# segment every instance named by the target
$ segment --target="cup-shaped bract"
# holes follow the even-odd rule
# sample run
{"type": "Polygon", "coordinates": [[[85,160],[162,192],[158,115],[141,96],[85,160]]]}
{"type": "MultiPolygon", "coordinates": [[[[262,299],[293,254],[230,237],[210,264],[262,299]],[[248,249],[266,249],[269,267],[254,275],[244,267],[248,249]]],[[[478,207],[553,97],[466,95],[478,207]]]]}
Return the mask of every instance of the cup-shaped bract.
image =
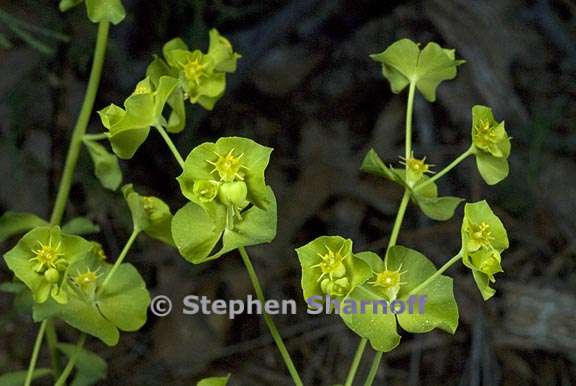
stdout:
{"type": "MultiPolygon", "coordinates": [[[[125,18],[126,14],[124,7],[121,0],[85,0],[88,18],[94,23],[105,22],[109,22],[116,25],[120,23],[125,18]]],[[[62,12],[64,12],[84,2],[84,0],[61,0],[59,3],[59,7],[62,12]]]]}
{"type": "Polygon", "coordinates": [[[307,302],[314,297],[323,297],[343,298],[356,287],[366,281],[370,277],[371,272],[367,264],[354,256],[352,249],[352,241],[338,236],[322,236],[296,249],[302,269],[302,286],[304,297],[307,302]]]}
{"type": "Polygon", "coordinates": [[[462,249],[463,264],[472,270],[476,283],[484,299],[486,300],[492,297],[495,293],[494,289],[490,287],[490,283],[495,281],[494,275],[499,272],[502,272],[501,263],[501,253],[509,247],[509,243],[506,230],[500,219],[494,213],[486,201],[481,201],[474,203],[466,203],[464,211],[464,216],[461,229],[462,249]]]}
{"type": "Polygon", "coordinates": [[[162,76],[159,80],[158,86],[155,87],[149,76],[138,83],[133,93],[124,101],[124,109],[113,104],[99,111],[102,124],[108,131],[109,139],[113,150],[118,157],[124,159],[130,159],[146,139],[151,126],[158,126],[166,124],[162,114],[163,109],[169,97],[177,85],[177,79],[167,76],[162,76]]]}
{"type": "Polygon", "coordinates": [[[93,244],[79,236],[64,234],[58,226],[42,226],[34,229],[25,234],[15,246],[4,255],[4,259],[17,278],[23,282],[31,291],[35,302],[42,303],[46,301],[51,297],[59,303],[66,303],[68,299],[67,287],[68,283],[68,270],[69,266],[89,253],[93,249],[93,244]]]}
{"type": "Polygon", "coordinates": [[[497,122],[494,118],[492,111],[488,106],[477,105],[472,108],[472,127],[471,132],[473,147],[473,151],[476,157],[477,166],[480,173],[485,182],[490,185],[494,185],[506,178],[509,172],[508,158],[511,150],[511,142],[505,128],[505,121],[497,122]]]}
{"type": "Polygon", "coordinates": [[[442,81],[455,78],[457,74],[457,67],[465,61],[455,59],[455,51],[451,49],[446,49],[433,42],[429,43],[421,50],[418,44],[408,39],[401,39],[388,47],[385,51],[369,56],[374,60],[381,63],[383,75],[390,83],[392,92],[399,93],[412,82],[415,86],[429,102],[434,102],[436,98],[436,89],[442,81]]]}
{"type": "Polygon", "coordinates": [[[191,201],[203,206],[214,203],[226,206],[232,206],[242,209],[248,202],[262,209],[268,205],[268,197],[265,179],[265,172],[273,149],[259,144],[251,139],[239,137],[220,138],[216,143],[209,142],[201,144],[192,150],[186,159],[183,172],[178,178],[183,195],[191,201]]]}

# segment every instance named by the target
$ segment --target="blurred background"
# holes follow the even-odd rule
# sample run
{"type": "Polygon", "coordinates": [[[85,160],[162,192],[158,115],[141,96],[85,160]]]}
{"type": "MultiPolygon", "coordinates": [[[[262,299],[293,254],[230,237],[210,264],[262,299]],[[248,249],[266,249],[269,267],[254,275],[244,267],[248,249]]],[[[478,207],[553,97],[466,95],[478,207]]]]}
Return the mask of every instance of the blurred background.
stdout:
{"type": "MultiPolygon", "coordinates": [[[[371,146],[390,163],[403,153],[405,94],[393,95],[378,65],[367,57],[405,36],[424,43],[434,40],[466,60],[455,80],[443,82],[433,105],[418,96],[415,105],[415,153],[441,168],[470,145],[471,107],[476,104],[490,105],[513,138],[510,177],[495,187],[484,185],[471,158],[440,182],[441,193],[466,197],[470,202],[486,197],[507,226],[512,245],[503,257],[504,273],[497,276],[496,296],[484,304],[469,272],[460,265],[450,270],[462,319],[455,337],[440,331],[418,336],[405,333],[400,347],[385,355],[376,385],[576,385],[576,4],[571,0],[429,0],[421,1],[283,0],[182,0],[162,1],[124,0],[128,18],[113,29],[96,108],[123,102],[165,41],[180,35],[193,47],[207,49],[209,28],[217,27],[242,55],[237,73],[230,75],[226,94],[211,113],[189,105],[187,130],[174,139],[183,153],[201,142],[231,135],[247,136],[275,149],[267,177],[279,200],[279,235],[272,244],[250,250],[269,299],[298,299],[300,314],[276,319],[307,385],[330,385],[343,381],[359,338],[346,329],[338,317],[305,315],[298,260],[293,248],[326,233],[354,238],[355,249],[384,252],[402,191],[395,184],[358,172],[363,157],[371,146]]],[[[28,211],[47,217],[54,199],[69,137],[81,103],[89,72],[96,29],[86,18],[83,5],[64,15],[58,12],[56,1],[10,0],[0,2],[0,214],[6,210],[28,211]]],[[[205,376],[233,373],[232,385],[292,385],[261,318],[247,314],[230,321],[226,316],[183,316],[175,313],[162,319],[153,316],[139,333],[123,334],[119,345],[111,349],[91,338],[86,345],[109,361],[108,378],[101,385],[190,385],[205,376]]],[[[240,259],[235,253],[198,267],[186,263],[174,250],[142,237],[127,259],[139,268],[153,294],[165,294],[176,300],[189,293],[216,298],[244,298],[253,291],[240,259]]],[[[103,189],[93,175],[91,160],[83,151],[66,217],[86,215],[103,229],[96,238],[104,244],[107,254],[115,257],[130,233],[129,212],[120,194],[103,189]]],[[[141,191],[164,198],[175,211],[185,203],[174,178],[180,171],[160,138],[154,132],[133,159],[122,163],[125,183],[132,182],[141,191]]],[[[26,368],[38,325],[33,324],[25,306],[8,294],[0,294],[0,373],[26,368]]],[[[420,250],[440,266],[460,247],[461,208],[450,222],[433,222],[410,206],[398,243],[420,250]]],[[[74,341],[77,333],[59,324],[60,339],[74,341]]],[[[373,354],[367,350],[358,380],[363,380],[373,354]]],[[[0,265],[0,283],[12,279],[3,261],[0,265]]],[[[94,113],[89,132],[103,131],[94,113]]],[[[13,245],[14,240],[1,246],[2,253],[13,245]]],[[[49,361],[43,352],[40,363],[49,361]]]]}

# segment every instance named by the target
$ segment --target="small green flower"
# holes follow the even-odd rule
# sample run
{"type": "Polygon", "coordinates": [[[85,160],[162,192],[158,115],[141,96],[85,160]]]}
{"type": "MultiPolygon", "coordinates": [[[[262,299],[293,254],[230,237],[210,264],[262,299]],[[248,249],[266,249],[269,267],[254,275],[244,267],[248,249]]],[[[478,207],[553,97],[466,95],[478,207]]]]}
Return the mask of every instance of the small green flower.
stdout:
{"type": "MultiPolygon", "coordinates": [[[[220,138],[216,143],[204,143],[193,149],[186,159],[183,173],[178,178],[184,196],[211,212],[215,212],[214,205],[219,205],[228,209],[228,215],[240,220],[242,219],[240,212],[251,204],[262,209],[266,208],[268,204],[268,196],[264,173],[269,161],[272,149],[261,145],[249,139],[237,137],[220,138]]],[[[229,227],[233,225],[228,221],[229,227]]]]}
{"type": "Polygon", "coordinates": [[[126,159],[131,158],[146,139],[151,126],[163,126],[167,124],[162,116],[163,109],[169,97],[177,85],[177,79],[167,76],[162,76],[159,80],[158,86],[154,87],[152,80],[148,77],[138,83],[133,93],[124,101],[124,109],[112,104],[98,112],[103,126],[109,130],[109,137],[113,150],[119,158],[126,159]]]}
{"type": "Polygon", "coordinates": [[[68,299],[67,284],[68,269],[71,264],[85,256],[94,247],[91,243],[78,236],[64,234],[58,226],[47,226],[35,228],[22,237],[15,247],[6,253],[4,257],[8,266],[14,273],[31,291],[36,302],[43,303],[51,297],[59,303],[66,303],[68,299]]]}
{"type": "Polygon", "coordinates": [[[435,165],[425,163],[426,157],[419,159],[415,158],[413,153],[413,151],[408,159],[401,157],[401,164],[406,167],[406,182],[412,187],[422,179],[425,174],[431,174],[435,173],[430,169],[435,165]]]}
{"type": "Polygon", "coordinates": [[[505,125],[504,121],[499,123],[495,120],[491,109],[485,106],[477,105],[472,108],[472,141],[476,158],[478,170],[483,178],[488,184],[493,185],[504,179],[508,174],[509,170],[508,159],[511,149],[511,145],[510,138],[505,129],[505,125]]]}
{"type": "Polygon", "coordinates": [[[340,298],[344,297],[357,286],[365,282],[371,276],[371,270],[365,262],[355,257],[352,251],[352,241],[338,236],[322,236],[301,247],[296,249],[302,268],[302,286],[305,300],[315,296],[330,296],[340,298]]]}
{"type": "Polygon", "coordinates": [[[482,294],[483,298],[486,300],[493,296],[496,291],[488,286],[490,282],[495,282],[494,274],[502,272],[501,263],[501,253],[509,247],[509,243],[506,231],[501,221],[493,212],[485,200],[474,203],[465,205],[464,216],[461,230],[463,263],[472,270],[477,285],[482,294]]]}
{"type": "MultiPolygon", "coordinates": [[[[207,110],[212,110],[216,102],[223,96],[226,86],[226,74],[236,71],[236,62],[241,56],[234,51],[229,41],[219,34],[217,30],[213,29],[210,32],[210,45],[207,53],[197,50],[191,51],[186,43],[180,38],[173,39],[164,45],[163,52],[164,59],[156,57],[148,69],[147,73],[152,76],[153,82],[162,75],[168,75],[176,77],[180,80],[180,86],[169,103],[180,112],[172,118],[182,123],[183,119],[180,109],[180,100],[189,99],[192,104],[198,103],[207,110]]],[[[182,129],[181,125],[175,125],[176,129],[171,131],[176,132],[182,129]]]]}
{"type": "Polygon", "coordinates": [[[149,236],[155,239],[163,242],[169,245],[174,245],[171,234],[171,228],[172,214],[169,207],[165,202],[158,198],[153,196],[143,196],[135,191],[131,183],[122,187],[122,191],[130,209],[135,228],[143,231],[149,236]]]}

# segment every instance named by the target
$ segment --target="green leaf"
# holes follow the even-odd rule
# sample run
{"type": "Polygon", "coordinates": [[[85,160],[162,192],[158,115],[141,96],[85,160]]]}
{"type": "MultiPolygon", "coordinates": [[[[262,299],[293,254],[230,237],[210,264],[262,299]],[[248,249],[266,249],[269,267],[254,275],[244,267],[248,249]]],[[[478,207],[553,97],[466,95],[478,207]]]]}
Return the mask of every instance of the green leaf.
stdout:
{"type": "Polygon", "coordinates": [[[430,198],[416,195],[415,199],[419,207],[425,215],[434,220],[441,221],[446,221],[453,217],[455,210],[464,199],[450,196],[430,198]]]}
{"type": "Polygon", "coordinates": [[[61,12],[65,12],[75,7],[83,2],[85,0],[61,0],[59,3],[59,8],[61,12]]]}
{"type": "Polygon", "coordinates": [[[214,377],[206,378],[202,380],[197,383],[197,386],[226,386],[229,380],[230,376],[230,374],[224,377],[214,377]]]}
{"type": "MultiPolygon", "coordinates": [[[[241,220],[236,220],[232,229],[227,229],[222,218],[214,218],[210,213],[200,206],[192,202],[180,209],[174,216],[172,223],[172,235],[181,255],[189,261],[195,264],[202,263],[219,257],[226,253],[243,246],[258,245],[272,241],[276,235],[277,219],[276,201],[272,191],[269,187],[266,199],[269,203],[267,208],[263,209],[253,206],[243,212],[241,220]],[[222,248],[214,253],[214,248],[222,237],[222,248]]],[[[219,217],[224,216],[223,207],[214,207],[215,213],[220,213],[219,217]]]]}
{"type": "Polygon", "coordinates": [[[378,155],[374,149],[370,149],[363,161],[360,170],[375,175],[386,178],[392,181],[400,183],[400,182],[404,185],[403,181],[399,181],[398,177],[391,168],[387,167],[378,155]]]}
{"type": "Polygon", "coordinates": [[[144,282],[137,270],[131,264],[125,263],[120,265],[105,287],[101,288],[102,284],[111,268],[110,264],[101,263],[97,258],[81,260],[69,270],[73,272],[98,272],[99,276],[95,285],[91,286],[75,286],[75,291],[71,293],[67,304],[59,304],[51,300],[41,304],[35,304],[33,315],[35,321],[40,321],[50,318],[60,318],[74,328],[98,338],[108,345],[113,346],[117,344],[119,339],[119,330],[126,331],[135,331],[142,327],[146,320],[150,298],[144,282]]]}
{"type": "Polygon", "coordinates": [[[62,227],[62,231],[66,233],[78,235],[91,234],[97,233],[100,231],[100,227],[87,218],[83,217],[76,217],[68,222],[62,227]]]}
{"type": "Polygon", "coordinates": [[[417,251],[401,246],[393,246],[388,253],[388,269],[395,270],[400,269],[406,273],[401,276],[406,285],[402,285],[397,298],[408,302],[409,295],[426,296],[425,313],[415,312],[411,313],[405,312],[397,315],[400,326],[405,330],[412,333],[425,333],[437,328],[453,334],[457,330],[459,316],[458,309],[453,292],[453,282],[451,278],[441,275],[421,289],[414,293],[410,293],[437,271],[433,263],[423,255],[417,251]]]}
{"type": "Polygon", "coordinates": [[[83,140],[88,150],[94,165],[94,173],[104,187],[114,191],[118,188],[122,181],[122,172],[119,165],[118,159],[115,155],[108,152],[104,146],[94,141],[83,140]]]}
{"type": "Polygon", "coordinates": [[[36,227],[47,225],[49,223],[35,214],[20,212],[16,212],[6,211],[0,218],[0,243],[11,237],[28,231],[36,227]]]}
{"type": "Polygon", "coordinates": [[[474,280],[482,296],[485,301],[490,299],[494,295],[496,291],[490,287],[490,281],[488,275],[476,270],[472,270],[474,280]]]}
{"type": "MultiPolygon", "coordinates": [[[[0,375],[0,386],[22,386],[25,382],[27,375],[27,371],[19,371],[7,373],[0,375]]],[[[34,370],[32,377],[32,381],[46,376],[52,374],[52,370],[47,368],[39,368],[34,370]]]]}
{"type": "MultiPolygon", "coordinates": [[[[365,307],[365,312],[358,312],[347,314],[341,312],[340,316],[349,328],[360,336],[369,340],[371,345],[374,350],[384,352],[392,351],[400,342],[401,337],[397,332],[397,327],[396,316],[391,313],[386,314],[377,309],[375,313],[372,306],[365,307]]],[[[384,300],[382,297],[372,291],[368,285],[364,284],[354,289],[347,297],[344,302],[348,300],[358,305],[364,300],[369,301],[377,301],[384,300]]]]}
{"type": "Polygon", "coordinates": [[[125,10],[121,0],[86,0],[86,4],[88,17],[92,22],[97,23],[104,21],[107,21],[115,25],[119,24],[126,16],[125,10]]]}
{"type": "Polygon", "coordinates": [[[402,39],[392,44],[382,53],[371,55],[372,59],[381,63],[384,77],[389,80],[392,92],[399,93],[411,83],[415,84],[417,88],[428,101],[434,102],[436,98],[436,89],[442,81],[453,79],[457,73],[457,67],[465,61],[455,59],[454,50],[445,49],[433,42],[428,43],[421,51],[417,44],[408,39],[402,39]]]}
{"type": "MultiPolygon", "coordinates": [[[[76,364],[77,372],[70,386],[90,386],[95,384],[106,377],[107,369],[107,365],[105,361],[96,354],[84,348],[81,348],[76,357],[76,364]]],[[[56,346],[60,351],[64,353],[68,358],[72,357],[78,348],[77,346],[70,344],[60,343],[56,346]]]]}
{"type": "Polygon", "coordinates": [[[505,179],[509,173],[509,167],[507,159],[503,158],[497,158],[488,153],[482,152],[476,152],[476,161],[479,172],[482,177],[486,183],[490,185],[494,185],[505,179]]]}
{"type": "Polygon", "coordinates": [[[208,54],[214,61],[215,70],[226,72],[235,72],[236,70],[237,61],[241,56],[233,51],[232,44],[215,29],[211,29],[209,32],[209,36],[210,40],[208,54]]]}

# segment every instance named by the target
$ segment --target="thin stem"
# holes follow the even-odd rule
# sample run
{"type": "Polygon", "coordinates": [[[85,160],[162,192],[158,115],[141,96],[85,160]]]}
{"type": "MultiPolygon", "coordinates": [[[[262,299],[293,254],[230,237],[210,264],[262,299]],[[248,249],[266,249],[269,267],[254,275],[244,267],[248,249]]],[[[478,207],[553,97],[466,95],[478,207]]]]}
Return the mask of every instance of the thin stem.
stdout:
{"type": "Polygon", "coordinates": [[[473,154],[474,148],[472,146],[459,156],[443,169],[430,178],[420,184],[416,185],[412,191],[416,192],[422,189],[426,186],[436,181],[446,174],[454,168],[468,157],[473,154]]]}
{"type": "Polygon", "coordinates": [[[103,288],[107,285],[118,268],[122,263],[136,239],[140,232],[140,229],[134,227],[134,229],[126,243],[119,256],[116,260],[112,268],[108,273],[103,282],[101,286],[99,287],[98,292],[101,292],[103,288]]]}
{"type": "Polygon", "coordinates": [[[434,273],[423,282],[419,285],[409,292],[408,296],[416,293],[424,288],[432,282],[455,263],[461,259],[462,257],[461,253],[459,253],[453,257],[434,273]]]}
{"type": "Polygon", "coordinates": [[[415,92],[416,83],[411,81],[409,89],[408,100],[406,112],[405,140],[405,158],[407,161],[410,157],[412,149],[412,128],[413,108],[415,92]]]}
{"type": "Polygon", "coordinates": [[[410,191],[407,189],[405,189],[396,217],[393,227],[387,249],[388,249],[395,245],[397,241],[403,220],[410,198],[410,191]]]}
{"type": "Polygon", "coordinates": [[[46,328],[48,321],[46,320],[41,323],[39,331],[38,331],[28,369],[25,381],[24,386],[30,386],[31,384],[35,368],[38,358],[46,328]]]}
{"type": "MultiPolygon", "coordinates": [[[[411,81],[409,89],[406,113],[405,132],[405,158],[409,160],[412,150],[412,133],[413,111],[416,83],[411,81]]],[[[411,197],[411,193],[409,189],[405,188],[404,192],[396,217],[388,245],[385,259],[385,263],[388,258],[388,250],[396,244],[407,206],[411,197]]],[[[383,352],[377,352],[374,358],[368,375],[365,382],[365,386],[371,386],[376,376],[383,354],[383,352]]]]}
{"type": "MultiPolygon", "coordinates": [[[[295,385],[299,386],[303,386],[303,383],[297,371],[280,334],[272,318],[264,311],[263,316],[264,320],[274,340],[286,366],[292,378],[295,385]]],[[[251,281],[257,297],[262,305],[264,305],[266,301],[261,285],[245,247],[239,247],[239,251],[251,281]]]]}
{"type": "Polygon", "coordinates": [[[98,88],[100,82],[107,44],[109,28],[109,22],[100,22],[98,26],[97,38],[92,67],[87,89],[79,116],[75,127],[73,131],[64,169],[59,187],[50,222],[55,225],[60,223],[63,216],[70,191],[77,162],[83,139],[93,108],[98,88]]]}
{"type": "Polygon", "coordinates": [[[97,141],[104,140],[109,138],[109,135],[106,133],[100,133],[96,134],[85,134],[83,138],[84,140],[93,141],[97,141]]]}
{"type": "Polygon", "coordinates": [[[15,17],[0,9],[0,20],[4,21],[6,24],[11,25],[11,24],[19,26],[30,31],[46,37],[61,41],[62,42],[70,42],[70,37],[62,33],[34,25],[23,21],[15,17]]]}
{"type": "Polygon", "coordinates": [[[376,376],[381,360],[383,355],[383,351],[377,351],[375,355],[368,375],[365,383],[364,386],[371,386],[376,376]]]}
{"type": "Polygon", "coordinates": [[[79,339],[77,343],[76,348],[74,352],[71,356],[66,366],[54,386],[61,386],[65,385],[67,379],[71,373],[75,365],[79,355],[85,342],[86,334],[83,333],[79,339]]]}
{"type": "Polygon", "coordinates": [[[351,366],[344,386],[352,386],[360,362],[366,346],[368,340],[366,338],[362,338],[359,344],[357,349],[351,366]]]}
{"type": "Polygon", "coordinates": [[[179,152],[177,148],[166,131],[165,131],[163,127],[159,126],[156,126],[157,131],[158,131],[166,143],[173,155],[176,160],[179,164],[182,169],[184,169],[185,162],[183,158],[179,152]]]}
{"type": "Polygon", "coordinates": [[[50,353],[51,363],[52,368],[54,373],[53,374],[54,380],[59,376],[61,371],[60,358],[60,353],[57,347],[58,342],[58,338],[54,324],[53,320],[48,319],[46,329],[46,337],[50,353]]]}

